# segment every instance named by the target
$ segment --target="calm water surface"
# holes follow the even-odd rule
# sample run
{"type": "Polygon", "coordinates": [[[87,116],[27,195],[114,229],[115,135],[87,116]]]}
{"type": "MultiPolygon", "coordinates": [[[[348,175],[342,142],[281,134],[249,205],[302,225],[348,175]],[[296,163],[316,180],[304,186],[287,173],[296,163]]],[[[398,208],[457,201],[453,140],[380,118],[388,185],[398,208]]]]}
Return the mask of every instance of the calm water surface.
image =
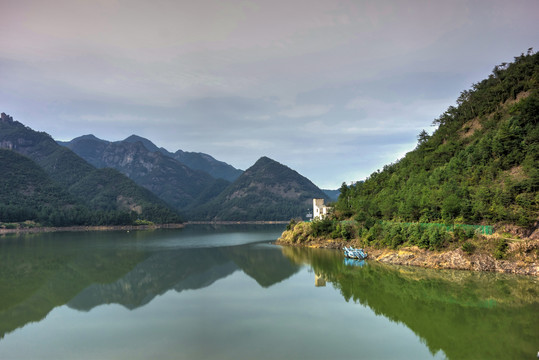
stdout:
{"type": "Polygon", "coordinates": [[[283,225],[231,226],[212,227],[199,225],[182,229],[129,232],[55,233],[0,237],[0,359],[400,359],[535,359],[539,348],[539,284],[536,278],[457,271],[442,271],[382,265],[374,262],[345,263],[339,251],[279,247],[271,244],[283,230],[283,225]]]}

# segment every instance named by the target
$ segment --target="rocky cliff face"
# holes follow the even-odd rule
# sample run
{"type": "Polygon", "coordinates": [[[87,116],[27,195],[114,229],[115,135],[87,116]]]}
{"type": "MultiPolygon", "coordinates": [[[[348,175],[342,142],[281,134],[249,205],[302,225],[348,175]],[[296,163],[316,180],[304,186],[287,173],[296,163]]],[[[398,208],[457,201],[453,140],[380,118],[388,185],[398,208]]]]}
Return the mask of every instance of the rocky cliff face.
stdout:
{"type": "Polygon", "coordinates": [[[203,171],[207,173],[216,179],[223,179],[233,183],[242,173],[242,171],[222,161],[217,160],[208,154],[197,152],[190,152],[179,150],[174,153],[172,153],[163,148],[159,148],[148,139],[136,135],[132,135],[122,141],[125,143],[140,143],[150,151],[153,152],[159,152],[164,155],[173,158],[192,169],[203,171]]]}

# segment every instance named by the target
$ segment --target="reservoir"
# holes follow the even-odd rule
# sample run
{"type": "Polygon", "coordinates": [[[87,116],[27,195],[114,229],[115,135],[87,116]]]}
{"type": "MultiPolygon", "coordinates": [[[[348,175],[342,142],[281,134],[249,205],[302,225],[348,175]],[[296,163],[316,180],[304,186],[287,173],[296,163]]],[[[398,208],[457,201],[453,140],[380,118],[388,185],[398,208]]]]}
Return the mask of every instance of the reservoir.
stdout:
{"type": "Polygon", "coordinates": [[[537,278],[501,274],[427,269],[384,265],[373,261],[347,262],[339,250],[281,247],[273,244],[284,229],[283,225],[189,225],[182,229],[166,229],[143,231],[74,232],[10,235],[0,237],[0,359],[471,359],[535,359],[539,350],[539,282],[537,278]]]}

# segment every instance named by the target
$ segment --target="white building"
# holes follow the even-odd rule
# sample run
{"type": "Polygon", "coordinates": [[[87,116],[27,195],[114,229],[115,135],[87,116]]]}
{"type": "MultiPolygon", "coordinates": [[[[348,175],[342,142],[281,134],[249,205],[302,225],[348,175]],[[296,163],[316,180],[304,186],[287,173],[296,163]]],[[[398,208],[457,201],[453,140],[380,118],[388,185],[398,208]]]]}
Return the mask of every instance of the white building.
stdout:
{"type": "Polygon", "coordinates": [[[322,220],[328,215],[331,208],[324,205],[324,199],[313,199],[313,220],[322,220]]]}

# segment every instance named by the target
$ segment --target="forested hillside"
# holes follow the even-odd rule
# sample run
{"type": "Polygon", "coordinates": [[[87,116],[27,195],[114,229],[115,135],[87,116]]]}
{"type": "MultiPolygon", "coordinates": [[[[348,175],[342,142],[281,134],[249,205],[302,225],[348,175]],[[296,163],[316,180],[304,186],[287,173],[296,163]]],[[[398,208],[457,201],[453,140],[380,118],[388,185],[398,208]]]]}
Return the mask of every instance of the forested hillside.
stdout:
{"type": "Polygon", "coordinates": [[[488,78],[472,85],[471,89],[463,91],[456,102],[456,106],[451,106],[432,124],[438,127],[431,136],[425,130],[419,134],[417,147],[402,159],[372,174],[365,182],[349,186],[343,184],[336,208],[336,216],[341,219],[352,218],[367,224],[375,220],[386,220],[402,222],[431,222],[485,224],[507,223],[528,227],[538,220],[539,155],[539,54],[530,50],[526,54],[516,57],[513,63],[497,65],[488,78]]]}
{"type": "Polygon", "coordinates": [[[29,159],[12,151],[0,149],[0,166],[4,176],[0,176],[0,221],[7,222],[37,221],[49,224],[56,224],[57,220],[68,213],[73,215],[84,208],[70,194],[52,181],[45,172],[35,163],[29,159]]]}
{"type": "MultiPolygon", "coordinates": [[[[312,198],[329,198],[315,185],[309,180],[290,168],[266,157],[262,157],[252,166],[248,169],[233,183],[227,187],[214,199],[187,212],[184,216],[191,220],[212,220],[245,221],[263,220],[274,221],[286,221],[292,218],[303,217],[312,207],[312,198]]],[[[216,188],[215,194],[220,189],[216,188]]]]}
{"type": "MultiPolygon", "coordinates": [[[[14,120],[2,112],[0,119],[0,147],[27,156],[22,160],[9,154],[3,156],[6,163],[2,168],[4,191],[8,192],[20,186],[25,186],[29,189],[34,187],[31,173],[41,178],[46,174],[47,179],[45,183],[47,193],[42,196],[50,196],[51,201],[41,201],[39,196],[34,199],[28,199],[32,204],[26,203],[25,211],[30,215],[23,220],[37,220],[46,225],[62,226],[73,225],[107,225],[130,224],[139,218],[159,223],[180,222],[180,216],[149,191],[140,187],[114,169],[96,169],[70,150],[59,145],[46,133],[35,131],[14,120]],[[58,216],[43,217],[47,208],[53,209],[50,213],[58,213],[58,216]],[[22,175],[27,182],[17,183],[15,179],[22,175]],[[63,206],[63,204],[78,204],[82,207],[63,206]],[[41,168],[39,175],[33,167],[41,168]],[[34,162],[34,167],[27,164],[30,160],[34,162]]],[[[11,192],[9,197],[0,197],[0,206],[13,206],[11,192]]],[[[6,222],[14,217],[10,216],[4,218],[0,218],[0,222],[6,222]]],[[[22,202],[16,207],[23,209],[22,202]]],[[[18,216],[20,222],[22,217],[18,216]]]]}

